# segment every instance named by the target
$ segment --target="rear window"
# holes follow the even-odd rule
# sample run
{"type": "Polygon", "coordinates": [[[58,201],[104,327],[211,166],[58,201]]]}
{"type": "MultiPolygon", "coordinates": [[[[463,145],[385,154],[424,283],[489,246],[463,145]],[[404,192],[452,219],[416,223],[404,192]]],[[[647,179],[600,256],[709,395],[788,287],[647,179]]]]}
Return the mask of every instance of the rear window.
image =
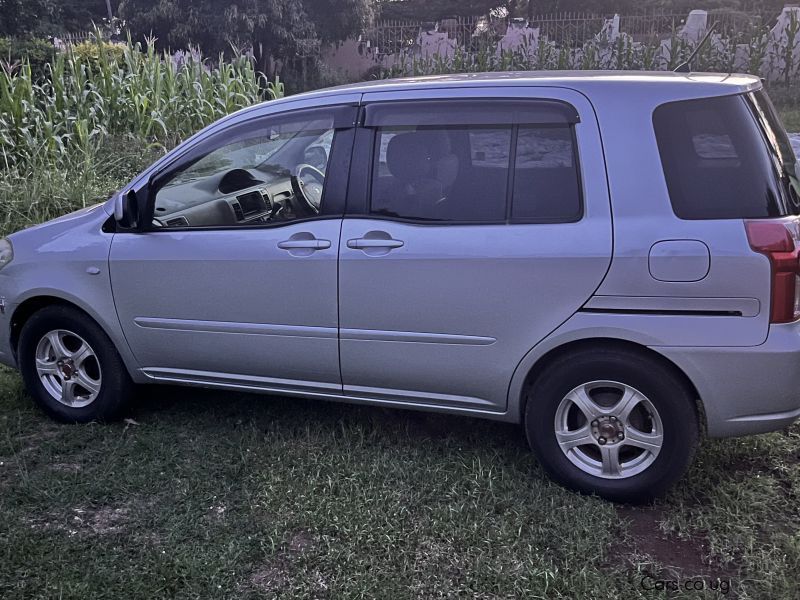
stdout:
{"type": "Polygon", "coordinates": [[[761,91],[759,95],[733,96],[674,102],[659,106],[654,113],[654,127],[671,203],[675,214],[681,219],[726,219],[779,217],[798,213],[797,196],[792,190],[794,174],[794,158],[782,127],[769,112],[768,100],[761,91]]]}

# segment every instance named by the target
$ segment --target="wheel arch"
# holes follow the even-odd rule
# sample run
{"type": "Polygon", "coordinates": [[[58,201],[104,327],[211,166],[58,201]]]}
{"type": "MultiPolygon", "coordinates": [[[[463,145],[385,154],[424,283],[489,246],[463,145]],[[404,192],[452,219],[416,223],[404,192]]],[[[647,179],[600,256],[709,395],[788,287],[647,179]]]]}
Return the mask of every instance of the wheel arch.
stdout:
{"type": "Polygon", "coordinates": [[[55,294],[48,291],[43,291],[39,293],[34,293],[29,295],[15,307],[10,319],[10,343],[15,362],[19,360],[18,353],[20,334],[25,324],[37,311],[50,306],[60,306],[69,307],[79,311],[98,326],[109,338],[122,359],[130,375],[135,373],[136,367],[125,340],[115,328],[115,323],[108,324],[90,307],[85,305],[78,299],[55,294]]]}
{"type": "Polygon", "coordinates": [[[706,418],[702,400],[695,385],[682,369],[669,359],[652,348],[637,342],[622,338],[606,337],[588,337],[566,341],[549,348],[541,353],[530,366],[524,366],[524,359],[518,368],[512,381],[512,388],[516,379],[519,389],[513,396],[516,401],[516,406],[509,405],[510,411],[514,411],[514,417],[517,422],[523,422],[526,406],[529,401],[529,391],[535,384],[537,379],[555,360],[571,353],[587,349],[615,349],[638,353],[659,362],[673,372],[678,379],[682,381],[694,398],[700,426],[702,431],[706,432],[706,418]]]}
{"type": "Polygon", "coordinates": [[[11,347],[16,359],[18,351],[20,336],[22,330],[24,326],[33,315],[44,308],[55,305],[68,307],[76,309],[80,311],[97,324],[108,334],[103,325],[83,308],[77,304],[61,297],[43,294],[32,296],[26,299],[17,306],[13,312],[10,319],[10,335],[11,347]]]}

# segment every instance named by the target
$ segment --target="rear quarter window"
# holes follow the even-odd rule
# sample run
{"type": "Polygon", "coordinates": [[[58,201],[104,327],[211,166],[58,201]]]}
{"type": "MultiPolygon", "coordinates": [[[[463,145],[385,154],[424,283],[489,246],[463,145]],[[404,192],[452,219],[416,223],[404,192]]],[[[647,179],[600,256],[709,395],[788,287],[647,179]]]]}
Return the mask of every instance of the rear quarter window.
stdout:
{"type": "Polygon", "coordinates": [[[683,219],[729,219],[781,217],[798,212],[782,182],[783,176],[763,130],[750,105],[743,96],[738,95],[667,103],[654,110],[653,122],[663,169],[674,214],[683,219]]]}

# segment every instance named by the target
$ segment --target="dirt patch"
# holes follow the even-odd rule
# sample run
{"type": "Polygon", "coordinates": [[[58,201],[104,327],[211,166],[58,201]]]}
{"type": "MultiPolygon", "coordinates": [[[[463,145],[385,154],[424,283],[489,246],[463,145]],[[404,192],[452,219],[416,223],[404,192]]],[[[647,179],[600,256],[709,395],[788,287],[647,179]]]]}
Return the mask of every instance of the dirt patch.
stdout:
{"type": "Polygon", "coordinates": [[[277,591],[284,587],[288,581],[288,574],[281,568],[274,566],[268,566],[256,570],[250,578],[250,582],[254,588],[258,589],[265,592],[277,591]]]}
{"type": "Polygon", "coordinates": [[[610,547],[607,566],[618,568],[622,565],[629,569],[633,569],[635,561],[641,564],[643,557],[648,557],[663,566],[668,573],[674,576],[682,576],[719,577],[728,578],[735,575],[735,570],[724,566],[709,557],[709,543],[706,535],[701,532],[684,537],[664,533],[659,525],[664,513],[660,508],[619,506],[617,510],[618,516],[628,522],[628,532],[624,542],[618,545],[614,544],[610,547]]]}
{"type": "Polygon", "coordinates": [[[305,531],[298,531],[293,534],[291,538],[273,560],[254,571],[249,580],[252,587],[263,592],[277,592],[286,587],[291,577],[291,564],[300,558],[302,554],[315,547],[316,541],[310,533],[305,531]]]}
{"type": "Polygon", "coordinates": [[[91,529],[93,533],[100,535],[106,535],[120,532],[124,530],[127,524],[128,520],[129,509],[125,507],[116,508],[108,507],[102,507],[98,509],[74,509],[75,515],[74,519],[83,526],[91,529]]]}
{"type": "Polygon", "coordinates": [[[315,541],[312,535],[304,531],[299,531],[293,535],[288,545],[288,552],[292,554],[298,554],[304,552],[315,545],[315,541]]]}
{"type": "Polygon", "coordinates": [[[125,531],[129,521],[129,508],[125,506],[116,507],[105,506],[101,507],[79,507],[73,508],[70,516],[66,517],[62,514],[51,514],[26,520],[32,529],[62,531],[71,536],[78,535],[109,535],[125,531]]]}

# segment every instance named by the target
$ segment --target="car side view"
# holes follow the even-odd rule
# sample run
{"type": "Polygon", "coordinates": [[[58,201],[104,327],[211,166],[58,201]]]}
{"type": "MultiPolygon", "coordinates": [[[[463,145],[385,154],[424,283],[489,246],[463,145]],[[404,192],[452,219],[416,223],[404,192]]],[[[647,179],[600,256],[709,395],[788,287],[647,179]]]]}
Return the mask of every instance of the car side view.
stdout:
{"type": "Polygon", "coordinates": [[[531,447],[550,477],[573,489],[618,501],[637,502],[661,495],[685,473],[701,438],[755,434],[784,428],[800,415],[800,183],[794,152],[759,79],[748,75],[621,72],[554,72],[453,75],[363,83],[302,94],[245,109],[213,124],[168,153],[107,202],[10,235],[0,242],[0,362],[18,368],[32,397],[52,418],[71,423],[119,417],[137,384],[164,383],[253,391],[458,414],[523,424],[531,447]]]}

